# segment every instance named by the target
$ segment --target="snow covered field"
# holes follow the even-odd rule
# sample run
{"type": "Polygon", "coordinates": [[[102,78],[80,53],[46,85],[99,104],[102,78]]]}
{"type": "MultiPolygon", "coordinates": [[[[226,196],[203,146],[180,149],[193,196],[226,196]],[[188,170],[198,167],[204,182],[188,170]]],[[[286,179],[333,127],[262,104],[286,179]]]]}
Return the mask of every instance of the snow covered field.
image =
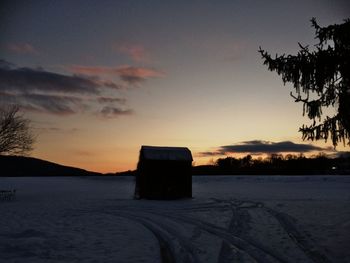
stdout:
{"type": "Polygon", "coordinates": [[[220,176],[193,176],[193,200],[161,201],[133,200],[134,177],[83,177],[47,178],[0,178],[0,189],[17,189],[16,200],[10,201],[0,201],[0,262],[201,262],[350,262],[350,176],[220,176]]]}

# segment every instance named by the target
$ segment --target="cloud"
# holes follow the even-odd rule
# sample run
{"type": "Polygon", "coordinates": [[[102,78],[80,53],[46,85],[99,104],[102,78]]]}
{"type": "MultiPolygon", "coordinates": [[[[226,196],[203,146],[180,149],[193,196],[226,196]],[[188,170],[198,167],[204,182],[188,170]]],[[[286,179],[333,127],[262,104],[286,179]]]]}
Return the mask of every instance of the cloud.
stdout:
{"type": "Polygon", "coordinates": [[[76,113],[80,111],[86,107],[82,99],[77,97],[57,95],[45,94],[13,94],[4,92],[0,92],[0,101],[3,103],[9,103],[20,104],[21,108],[27,111],[42,113],[48,113],[56,115],[70,115],[76,113]]]}
{"type": "Polygon", "coordinates": [[[30,68],[19,68],[12,64],[4,60],[0,60],[0,102],[3,104],[18,104],[23,110],[40,113],[45,113],[64,116],[86,111],[91,108],[87,105],[92,102],[103,104],[108,104],[104,106],[101,111],[102,115],[107,117],[130,114],[132,110],[125,110],[112,107],[116,103],[121,104],[125,104],[127,100],[120,98],[103,96],[104,88],[116,90],[121,86],[113,82],[104,80],[98,77],[75,75],[67,75],[46,71],[40,68],[36,69],[30,68]]]}
{"type": "Polygon", "coordinates": [[[142,82],[150,78],[157,78],[165,76],[164,72],[152,68],[142,67],[137,67],[125,65],[124,66],[114,67],[90,66],[86,66],[74,65],[69,68],[72,72],[80,74],[91,75],[95,76],[102,75],[107,75],[118,76],[122,80],[128,84],[137,85],[142,82]]]}
{"type": "Polygon", "coordinates": [[[99,93],[99,89],[102,87],[113,87],[114,83],[101,81],[97,78],[91,78],[75,75],[65,75],[46,71],[42,69],[22,68],[15,68],[8,66],[12,64],[2,62],[0,65],[0,91],[12,91],[29,92],[38,91],[51,92],[74,93],[95,94],[99,93]]]}
{"type": "Polygon", "coordinates": [[[90,75],[94,76],[110,74],[114,74],[113,70],[114,69],[110,67],[96,66],[85,66],[77,65],[73,65],[69,67],[69,70],[74,73],[86,75],[90,75]]]}
{"type": "Polygon", "coordinates": [[[131,58],[134,62],[148,62],[150,61],[150,57],[148,53],[146,51],[144,46],[136,44],[117,44],[112,47],[115,49],[120,53],[125,54],[131,58]]]}
{"type": "Polygon", "coordinates": [[[134,85],[144,81],[149,78],[154,78],[161,77],[165,76],[163,72],[148,68],[128,66],[118,67],[118,74],[122,80],[130,84],[134,85]]]}
{"type": "Polygon", "coordinates": [[[104,118],[111,119],[109,118],[114,118],[125,115],[129,115],[133,114],[133,110],[129,109],[122,109],[117,107],[105,106],[100,112],[100,116],[102,116],[104,118]]]}
{"type": "Polygon", "coordinates": [[[293,152],[308,152],[321,150],[325,150],[325,148],[318,147],[310,144],[299,144],[291,142],[292,141],[273,142],[258,140],[251,141],[246,141],[239,144],[222,146],[220,148],[221,152],[238,153],[270,153],[293,152]]]}
{"type": "Polygon", "coordinates": [[[27,102],[28,106],[34,111],[40,112],[44,112],[59,115],[68,115],[72,114],[77,113],[85,107],[82,99],[74,97],[68,96],[45,95],[39,94],[25,94],[27,95],[22,95],[23,99],[27,102]]]}
{"type": "Polygon", "coordinates": [[[233,153],[237,153],[256,154],[254,155],[260,154],[283,153],[287,153],[291,152],[296,153],[303,153],[315,151],[328,151],[333,150],[328,147],[324,148],[312,145],[313,144],[301,144],[295,143],[291,141],[273,142],[258,140],[253,140],[251,141],[247,141],[236,144],[230,145],[220,146],[215,150],[211,152],[204,152],[198,153],[202,156],[206,156],[223,155],[233,153]]]}
{"type": "Polygon", "coordinates": [[[0,70],[1,68],[4,69],[10,69],[14,67],[15,65],[9,62],[2,59],[0,59],[0,70]]]}
{"type": "Polygon", "coordinates": [[[37,54],[38,52],[31,44],[27,43],[12,43],[7,45],[7,49],[11,51],[12,52],[19,54],[37,54]]]}
{"type": "Polygon", "coordinates": [[[97,83],[101,86],[108,87],[106,88],[116,89],[116,90],[124,88],[122,86],[122,85],[114,83],[114,82],[106,80],[97,80],[97,83]]]}
{"type": "Polygon", "coordinates": [[[101,104],[106,104],[115,103],[124,104],[126,103],[126,99],[122,98],[118,98],[104,97],[101,97],[97,98],[97,101],[101,104]]]}
{"type": "Polygon", "coordinates": [[[214,156],[225,155],[221,152],[217,151],[204,151],[206,152],[201,152],[195,153],[195,156],[198,157],[205,157],[214,156]]]}

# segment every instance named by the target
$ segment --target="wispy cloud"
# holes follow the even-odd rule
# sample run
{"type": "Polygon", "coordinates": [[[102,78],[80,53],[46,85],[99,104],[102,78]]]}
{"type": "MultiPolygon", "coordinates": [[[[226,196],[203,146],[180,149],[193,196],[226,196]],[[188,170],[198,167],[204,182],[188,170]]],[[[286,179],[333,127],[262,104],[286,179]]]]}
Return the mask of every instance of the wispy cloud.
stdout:
{"type": "Polygon", "coordinates": [[[112,118],[113,116],[130,114],[133,111],[129,109],[123,110],[118,108],[119,105],[125,105],[126,99],[108,96],[104,96],[105,89],[119,90],[120,85],[111,81],[107,81],[95,76],[67,75],[46,71],[44,69],[20,68],[4,60],[0,60],[0,102],[4,104],[12,103],[19,104],[23,110],[41,113],[45,113],[64,116],[74,114],[79,112],[96,111],[91,109],[91,102],[102,104],[101,114],[112,118]]]}
{"type": "Polygon", "coordinates": [[[113,103],[125,104],[126,103],[126,99],[122,98],[106,97],[99,97],[98,96],[97,101],[102,104],[113,103]]]}
{"type": "MultiPolygon", "coordinates": [[[[99,89],[104,86],[109,87],[112,83],[105,83],[97,79],[90,78],[74,75],[65,75],[46,71],[42,69],[22,68],[12,68],[8,67],[0,67],[0,90],[5,91],[14,92],[12,91],[29,92],[38,91],[51,92],[74,93],[96,94],[99,93],[99,89]]],[[[10,63],[6,64],[10,66],[10,63]]]]}
{"type": "Polygon", "coordinates": [[[38,52],[31,44],[27,43],[11,43],[6,46],[9,51],[19,54],[37,54],[38,52]]]}
{"type": "Polygon", "coordinates": [[[0,59],[0,69],[10,69],[14,67],[16,66],[14,64],[2,59],[0,59]]]}
{"type": "Polygon", "coordinates": [[[260,140],[253,140],[251,141],[247,141],[235,144],[222,146],[216,148],[212,151],[202,152],[198,154],[201,156],[214,156],[230,154],[236,153],[241,154],[241,153],[250,154],[261,154],[284,153],[303,153],[317,151],[330,151],[333,149],[329,147],[324,148],[316,146],[311,144],[301,144],[295,143],[291,141],[273,142],[260,140]]]}
{"type": "Polygon", "coordinates": [[[199,152],[195,153],[195,156],[198,157],[208,157],[212,156],[218,156],[226,154],[219,151],[213,150],[215,151],[211,151],[199,152]]]}
{"type": "Polygon", "coordinates": [[[149,62],[150,60],[150,56],[143,45],[137,44],[127,44],[123,43],[125,44],[115,44],[113,45],[113,49],[120,53],[124,54],[131,58],[134,62],[149,62]]]}
{"type": "Polygon", "coordinates": [[[116,107],[106,106],[100,111],[100,116],[107,119],[114,118],[125,115],[129,115],[133,114],[133,110],[129,109],[124,109],[116,107]]]}
{"type": "Polygon", "coordinates": [[[107,75],[118,76],[122,80],[128,84],[136,85],[151,78],[155,78],[164,77],[165,73],[161,71],[152,68],[142,67],[137,67],[126,65],[115,67],[90,66],[74,65],[70,67],[71,71],[75,73],[96,76],[103,75],[107,75]]]}
{"type": "Polygon", "coordinates": [[[77,97],[67,96],[62,96],[42,94],[27,94],[19,96],[23,100],[22,104],[27,103],[27,108],[33,110],[33,111],[49,113],[59,115],[68,115],[72,114],[77,113],[81,111],[87,107],[84,103],[83,99],[77,97]]]}
{"type": "Polygon", "coordinates": [[[89,75],[95,76],[102,75],[106,75],[115,74],[114,72],[114,68],[109,67],[97,66],[85,66],[77,65],[73,65],[68,68],[71,72],[78,74],[89,75]]]}
{"type": "Polygon", "coordinates": [[[165,76],[164,72],[159,71],[149,68],[138,67],[126,66],[122,66],[124,67],[119,67],[117,72],[122,80],[130,84],[136,84],[144,81],[150,78],[156,78],[165,76]]]}
{"type": "Polygon", "coordinates": [[[57,115],[70,115],[78,112],[86,108],[83,99],[76,97],[59,95],[45,94],[16,93],[16,94],[4,92],[0,92],[1,97],[0,98],[1,103],[8,103],[19,104],[23,110],[40,113],[47,113],[57,115]]]}

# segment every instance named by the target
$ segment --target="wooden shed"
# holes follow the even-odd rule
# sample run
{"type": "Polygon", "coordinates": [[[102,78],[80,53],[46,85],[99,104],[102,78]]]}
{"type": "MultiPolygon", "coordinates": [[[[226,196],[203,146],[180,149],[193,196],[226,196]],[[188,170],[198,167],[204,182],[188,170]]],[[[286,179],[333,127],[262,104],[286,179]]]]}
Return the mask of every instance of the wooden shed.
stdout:
{"type": "Polygon", "coordinates": [[[192,176],[191,172],[192,162],[192,156],[190,150],[184,147],[166,147],[142,146],[140,152],[136,178],[135,198],[158,199],[167,199],[188,198],[192,198],[192,176]]]}

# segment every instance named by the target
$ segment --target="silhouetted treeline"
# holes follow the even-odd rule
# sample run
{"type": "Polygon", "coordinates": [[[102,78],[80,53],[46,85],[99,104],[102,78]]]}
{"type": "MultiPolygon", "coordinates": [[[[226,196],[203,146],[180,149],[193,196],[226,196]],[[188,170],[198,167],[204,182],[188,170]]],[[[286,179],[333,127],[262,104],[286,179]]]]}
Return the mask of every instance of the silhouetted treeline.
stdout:
{"type": "Polygon", "coordinates": [[[226,175],[246,175],[244,174],[253,175],[300,175],[345,174],[350,174],[350,156],[345,156],[337,158],[329,158],[323,154],[308,158],[301,154],[299,155],[295,155],[289,154],[285,156],[278,154],[272,154],[265,159],[261,158],[254,159],[250,154],[242,158],[227,157],[218,159],[214,165],[206,165],[193,167],[193,175],[220,175],[218,174],[226,175]]]}
{"type": "Polygon", "coordinates": [[[102,175],[99,173],[87,171],[83,169],[61,165],[47,161],[35,158],[30,157],[16,156],[10,156],[0,155],[0,176],[7,177],[21,177],[52,176],[93,176],[102,175]]]}
{"type": "MultiPolygon", "coordinates": [[[[260,158],[255,159],[248,155],[242,158],[227,157],[218,159],[213,165],[204,165],[192,167],[192,174],[195,175],[322,175],[331,174],[350,175],[350,154],[337,158],[328,158],[324,153],[311,158],[307,158],[302,155],[288,155],[284,156],[277,154],[273,154],[264,159],[260,158]]],[[[0,155],[0,176],[79,176],[135,176],[137,171],[130,171],[104,174],[92,172],[77,168],[64,166],[35,158],[14,156],[6,156],[0,155]]]]}

